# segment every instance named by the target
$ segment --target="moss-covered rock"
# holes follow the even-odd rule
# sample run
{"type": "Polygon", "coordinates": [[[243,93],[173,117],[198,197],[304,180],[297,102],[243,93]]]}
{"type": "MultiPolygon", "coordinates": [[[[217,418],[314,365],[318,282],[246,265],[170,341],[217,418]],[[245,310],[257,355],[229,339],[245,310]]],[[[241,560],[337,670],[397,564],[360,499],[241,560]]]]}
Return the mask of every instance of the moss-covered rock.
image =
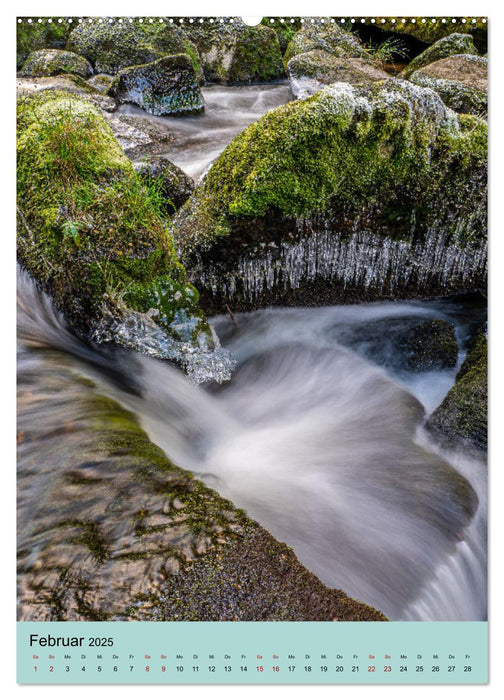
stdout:
{"type": "MultiPolygon", "coordinates": [[[[307,303],[306,285],[329,287],[337,298],[388,298],[404,294],[421,294],[477,288],[486,280],[486,122],[467,115],[456,118],[435,93],[393,78],[361,89],[340,82],[318,92],[314,97],[273,109],[235,138],[213,165],[197,191],[176,216],[176,231],[179,248],[201,290],[214,290],[210,294],[220,305],[226,297],[232,308],[275,301],[300,301],[288,294],[297,289],[307,303]]],[[[330,300],[318,291],[318,303],[330,300]]]]}
{"type": "Polygon", "coordinates": [[[462,33],[482,33],[486,34],[487,30],[487,23],[483,18],[465,17],[445,18],[446,22],[442,22],[443,18],[417,17],[406,17],[404,23],[400,17],[395,23],[386,22],[386,30],[408,35],[428,44],[432,44],[449,35],[455,32],[462,33]]]}
{"type": "Polygon", "coordinates": [[[133,163],[135,170],[146,183],[150,190],[160,198],[162,208],[169,216],[178,210],[192,194],[194,190],[194,181],[179,168],[164,156],[152,156],[133,163]]]}
{"type": "Polygon", "coordinates": [[[132,21],[116,18],[110,23],[106,17],[101,22],[96,19],[91,22],[84,22],[73,30],[68,39],[67,48],[87,58],[98,73],[114,74],[125,68],[152,62],[167,55],[188,54],[191,58],[196,74],[199,75],[201,69],[197,50],[180,29],[165,23],[143,23],[136,19],[132,21]]]}
{"type": "Polygon", "coordinates": [[[130,67],[119,71],[109,89],[109,94],[115,97],[119,103],[127,102],[136,104],[152,115],[195,113],[200,112],[204,109],[204,102],[196,75],[190,57],[185,54],[162,57],[155,62],[130,67]]]}
{"type": "Polygon", "coordinates": [[[207,22],[203,25],[186,26],[185,32],[198,48],[206,80],[224,83],[243,83],[268,81],[284,76],[284,71],[278,38],[273,29],[264,26],[248,27],[238,18],[233,18],[233,22],[207,22]]]}
{"type": "Polygon", "coordinates": [[[428,65],[436,61],[455,55],[463,54],[472,55],[477,55],[477,51],[474,45],[472,37],[467,34],[459,34],[455,33],[441,39],[430,46],[423,52],[412,60],[400,74],[398,77],[406,79],[415,71],[428,65]]]}
{"type": "Polygon", "coordinates": [[[409,79],[415,84],[432,89],[438,93],[446,105],[460,113],[481,116],[485,115],[487,111],[487,58],[471,55],[455,55],[432,63],[411,74],[409,79]]]}
{"type": "Polygon", "coordinates": [[[61,355],[58,363],[47,365],[43,390],[21,381],[19,388],[19,459],[21,465],[19,487],[20,528],[18,540],[19,620],[330,620],[385,620],[384,616],[373,608],[347,597],[343,591],[327,588],[299,563],[291,548],[278,541],[243,512],[175,464],[145,434],[134,415],[100,393],[93,383],[84,377],[76,391],[77,377],[61,355]],[[57,424],[55,419],[34,423],[32,418],[35,407],[47,417],[60,416],[65,406],[65,424],[57,424]],[[33,458],[46,487],[34,494],[31,465],[33,458]],[[62,450],[62,430],[72,449],[62,450]]]}
{"type": "Polygon", "coordinates": [[[334,24],[325,27],[317,23],[313,24],[308,24],[295,34],[289,43],[284,56],[284,61],[286,65],[292,57],[315,50],[323,51],[336,56],[347,58],[358,58],[369,59],[369,54],[356,35],[334,24]]]}
{"type": "Polygon", "coordinates": [[[18,256],[22,265],[53,297],[77,331],[89,335],[100,321],[109,320],[109,327],[123,330],[105,338],[103,329],[98,339],[115,340],[142,349],[141,334],[146,346],[151,337],[150,353],[183,361],[179,354],[200,347],[212,350],[214,338],[199,308],[197,291],[188,283],[184,267],[178,262],[169,230],[149,190],[137,175],[115,139],[103,116],[88,102],[67,93],[52,90],[18,100],[18,256]],[[129,326],[120,325],[123,319],[129,319],[129,326]],[[177,342],[191,345],[181,349],[177,342]]]}
{"type": "Polygon", "coordinates": [[[86,59],[74,53],[67,51],[55,49],[42,49],[30,53],[21,70],[21,76],[26,77],[36,77],[51,76],[63,74],[74,74],[86,78],[92,75],[93,71],[92,67],[86,59]]]}
{"type": "Polygon", "coordinates": [[[90,83],[79,76],[70,74],[47,77],[37,78],[17,78],[16,83],[17,92],[18,96],[24,96],[49,91],[62,91],[73,95],[77,95],[81,98],[94,104],[106,113],[114,112],[117,108],[117,104],[113,98],[105,95],[93,87],[90,83]]]}
{"type": "Polygon", "coordinates": [[[64,49],[69,35],[71,31],[75,26],[77,18],[32,18],[22,17],[16,26],[17,71],[19,70],[25,62],[31,52],[46,48],[64,49]]]}
{"type": "Polygon", "coordinates": [[[296,97],[303,99],[314,94],[323,86],[338,82],[344,82],[353,85],[368,85],[379,80],[387,79],[389,75],[368,61],[361,58],[343,58],[333,55],[321,50],[313,50],[295,56],[287,63],[287,71],[293,93],[296,97]]]}
{"type": "Polygon", "coordinates": [[[480,331],[470,342],[466,358],[459,372],[454,386],[427,421],[427,427],[441,443],[452,447],[460,445],[479,452],[487,450],[488,393],[487,382],[487,340],[484,332],[480,331]]]}

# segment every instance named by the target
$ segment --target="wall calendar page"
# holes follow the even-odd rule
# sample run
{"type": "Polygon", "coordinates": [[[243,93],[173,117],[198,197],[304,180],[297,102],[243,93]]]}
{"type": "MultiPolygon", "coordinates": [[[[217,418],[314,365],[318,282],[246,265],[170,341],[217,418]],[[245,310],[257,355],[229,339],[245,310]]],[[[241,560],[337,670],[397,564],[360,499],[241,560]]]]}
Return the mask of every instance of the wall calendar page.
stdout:
{"type": "Polygon", "coordinates": [[[488,22],[485,16],[44,16],[16,17],[17,189],[17,680],[19,684],[487,684],[487,111],[488,22]]]}

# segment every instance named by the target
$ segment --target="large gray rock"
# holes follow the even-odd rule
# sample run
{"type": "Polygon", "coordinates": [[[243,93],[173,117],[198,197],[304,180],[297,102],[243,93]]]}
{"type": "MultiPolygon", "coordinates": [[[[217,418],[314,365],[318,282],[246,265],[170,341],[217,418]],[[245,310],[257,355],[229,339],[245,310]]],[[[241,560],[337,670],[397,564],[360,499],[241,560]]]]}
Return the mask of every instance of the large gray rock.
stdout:
{"type": "Polygon", "coordinates": [[[118,73],[109,89],[109,94],[113,96],[121,103],[134,103],[153,115],[193,113],[203,111],[204,103],[196,74],[190,58],[184,54],[167,56],[151,63],[127,68],[118,73]]]}
{"type": "Polygon", "coordinates": [[[83,57],[71,52],[55,49],[40,49],[29,54],[29,55],[21,70],[21,76],[26,77],[36,77],[51,76],[63,74],[74,74],[86,78],[92,75],[93,70],[89,62],[83,57]]]}

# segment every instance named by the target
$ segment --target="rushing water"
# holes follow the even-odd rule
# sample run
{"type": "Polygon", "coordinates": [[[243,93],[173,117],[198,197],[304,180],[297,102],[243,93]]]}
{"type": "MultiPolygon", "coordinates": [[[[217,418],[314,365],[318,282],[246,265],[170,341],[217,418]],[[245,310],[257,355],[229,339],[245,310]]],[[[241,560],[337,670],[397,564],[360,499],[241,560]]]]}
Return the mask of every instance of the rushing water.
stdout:
{"type": "MultiPolygon", "coordinates": [[[[457,299],[428,302],[368,304],[310,309],[272,309],[238,315],[235,326],[227,316],[213,319],[223,345],[233,352],[239,364],[231,381],[221,386],[194,386],[175,368],[149,357],[123,352],[115,357],[83,344],[68,331],[47,298],[37,292],[28,277],[21,274],[19,288],[19,427],[25,432],[19,455],[20,547],[32,567],[44,549],[51,546],[43,534],[63,506],[68,519],[83,511],[88,497],[85,485],[72,484],[72,499],[63,503],[64,473],[80,445],[67,425],[78,421],[90,439],[97,423],[85,422],[82,376],[91,378],[101,391],[135,413],[152,438],[179,466],[187,468],[292,547],[300,560],[326,583],[379,608],[392,619],[435,620],[484,619],[486,614],[486,465],[461,453],[438,451],[421,428],[425,410],[431,411],[453,383],[455,370],[415,374],[408,371],[394,345],[394,333],[422,319],[443,318],[455,323],[461,348],[484,309],[457,299]],[[47,502],[44,525],[33,539],[38,513],[47,502]],[[467,517],[474,502],[479,502],[474,517],[467,517]],[[38,433],[38,443],[29,442],[38,433]]],[[[105,493],[94,497],[93,511],[104,512],[104,531],[110,517],[110,536],[119,531],[116,514],[107,515],[105,493]]],[[[143,494],[137,493],[130,509],[137,509],[143,494]]]]}
{"type": "Polygon", "coordinates": [[[124,105],[119,110],[119,114],[131,115],[144,119],[156,127],[160,133],[168,133],[173,139],[166,147],[165,155],[194,179],[198,180],[210,164],[236,135],[270,109],[281,105],[293,99],[289,84],[284,82],[258,86],[207,86],[202,89],[205,103],[205,112],[201,115],[181,117],[155,117],[132,105],[124,105]]]}

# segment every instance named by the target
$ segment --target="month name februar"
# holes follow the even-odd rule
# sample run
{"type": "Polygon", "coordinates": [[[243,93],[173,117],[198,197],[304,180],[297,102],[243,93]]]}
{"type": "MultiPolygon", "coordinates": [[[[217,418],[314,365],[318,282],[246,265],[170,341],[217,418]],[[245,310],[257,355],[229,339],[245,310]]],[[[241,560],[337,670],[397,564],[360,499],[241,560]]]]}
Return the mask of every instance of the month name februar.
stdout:
{"type": "Polygon", "coordinates": [[[40,636],[37,634],[30,634],[30,646],[37,645],[51,647],[75,647],[82,646],[85,637],[53,637],[52,635],[40,636]]]}

